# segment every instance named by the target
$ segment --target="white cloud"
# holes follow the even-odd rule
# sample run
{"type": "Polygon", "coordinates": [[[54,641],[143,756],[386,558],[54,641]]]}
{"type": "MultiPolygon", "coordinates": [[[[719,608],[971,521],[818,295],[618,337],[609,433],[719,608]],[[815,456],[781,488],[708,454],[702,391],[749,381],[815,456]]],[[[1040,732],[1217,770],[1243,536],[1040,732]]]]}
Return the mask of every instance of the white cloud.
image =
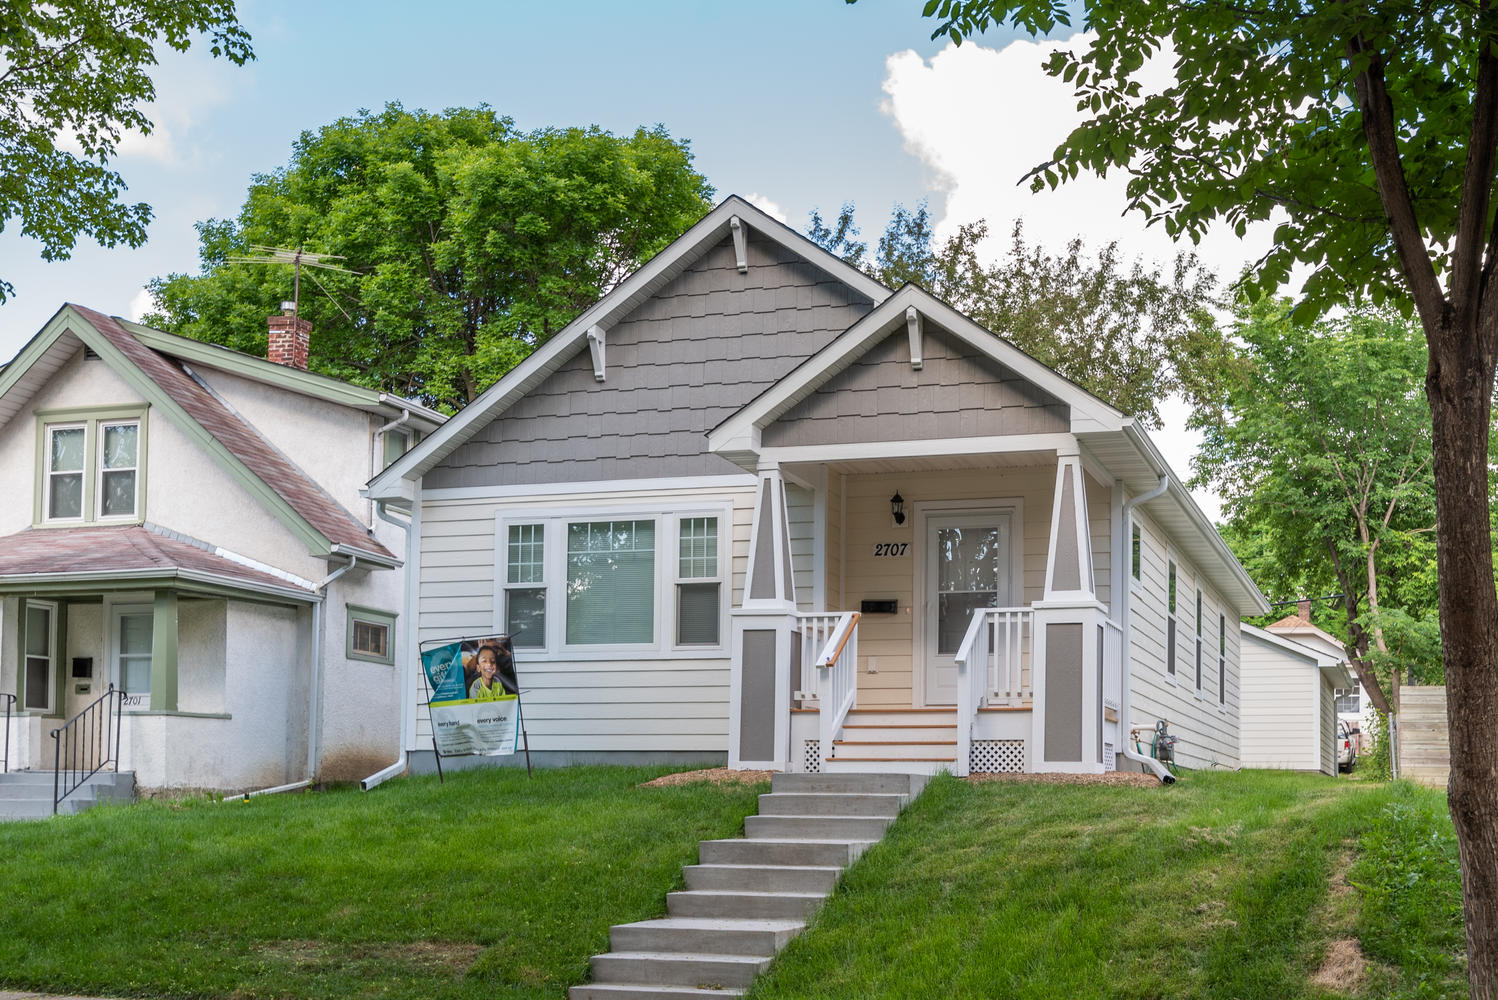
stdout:
{"type": "Polygon", "coordinates": [[[747,201],[781,223],[789,224],[787,215],[778,204],[766,196],[756,193],[751,193],[744,198],[747,201]]]}
{"type": "Polygon", "coordinates": [[[154,301],[149,289],[143,287],[132,297],[127,307],[127,317],[134,322],[140,322],[146,314],[154,308],[154,301]]]}
{"type": "MultiPolygon", "coordinates": [[[[945,196],[945,213],[935,224],[938,238],[953,233],[958,225],[982,218],[990,225],[989,253],[996,257],[1004,249],[1013,220],[1023,218],[1028,240],[1057,249],[1079,234],[1091,250],[1116,240],[1125,256],[1166,263],[1182,250],[1191,250],[1225,282],[1235,279],[1245,265],[1270,249],[1272,225],[1253,226],[1242,241],[1226,228],[1209,233],[1200,245],[1173,243],[1159,225],[1147,227],[1141,215],[1124,215],[1126,177],[1119,173],[1102,179],[1087,172],[1055,189],[1032,193],[1023,175],[1052,156],[1057,145],[1082,119],[1070,86],[1045,74],[1041,66],[1052,52],[1085,42],[1079,35],[1070,41],[1014,41],[999,51],[970,43],[944,48],[927,62],[911,50],[887,57],[882,108],[898,128],[906,148],[931,171],[931,186],[945,196]]],[[[1178,399],[1161,406],[1166,427],[1151,435],[1180,478],[1186,479],[1200,435],[1184,430],[1189,408],[1178,399]]],[[[1219,517],[1221,502],[1215,495],[1197,491],[1196,498],[1209,518],[1219,517]]],[[[1168,80],[1169,60],[1157,59],[1157,86],[1168,80]]]]}

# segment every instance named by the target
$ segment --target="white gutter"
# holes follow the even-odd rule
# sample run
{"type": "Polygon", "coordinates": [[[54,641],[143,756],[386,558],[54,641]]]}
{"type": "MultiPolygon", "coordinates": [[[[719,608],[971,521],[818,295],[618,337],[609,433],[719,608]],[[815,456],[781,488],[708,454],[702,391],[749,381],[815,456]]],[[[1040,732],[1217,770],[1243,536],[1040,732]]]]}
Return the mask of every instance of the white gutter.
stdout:
{"type": "MultiPolygon", "coordinates": [[[[383,443],[388,432],[409,422],[412,416],[411,407],[402,405],[400,415],[385,423],[376,430],[371,440],[370,466],[372,479],[383,471],[383,443]]],[[[366,494],[366,503],[370,505],[367,520],[374,514],[374,502],[366,494]]]]}
{"type": "Polygon", "coordinates": [[[1121,557],[1119,561],[1125,568],[1123,589],[1118,602],[1120,610],[1124,664],[1121,670],[1120,713],[1120,747],[1125,758],[1142,764],[1150,769],[1163,784],[1175,783],[1175,777],[1158,759],[1141,754],[1135,750],[1126,730],[1134,727],[1131,717],[1132,611],[1131,607],[1132,545],[1132,512],[1135,507],[1164,495],[1172,483],[1169,475],[1162,475],[1156,487],[1124,503],[1122,511],[1122,528],[1120,542],[1121,557]]]}
{"type": "MultiPolygon", "coordinates": [[[[361,790],[367,792],[387,780],[404,774],[407,768],[407,748],[410,744],[409,733],[410,724],[408,700],[411,685],[404,678],[400,682],[400,737],[398,757],[395,762],[359,781],[361,790]]],[[[387,509],[389,500],[375,500],[375,512],[380,519],[405,531],[406,548],[404,594],[406,629],[407,634],[412,628],[411,610],[417,583],[412,549],[415,543],[415,533],[411,522],[392,516],[387,509]]],[[[403,643],[402,654],[397,662],[409,668],[410,658],[406,656],[403,643]]],[[[398,665],[396,673],[398,677],[405,678],[404,668],[398,665]]]]}
{"type": "Polygon", "coordinates": [[[348,563],[325,577],[317,586],[317,592],[322,599],[313,605],[313,655],[309,683],[309,713],[307,763],[307,780],[309,784],[316,780],[320,766],[320,745],[321,715],[320,711],[321,681],[324,664],[324,610],[327,587],[358,564],[358,555],[350,554],[348,563]]]}

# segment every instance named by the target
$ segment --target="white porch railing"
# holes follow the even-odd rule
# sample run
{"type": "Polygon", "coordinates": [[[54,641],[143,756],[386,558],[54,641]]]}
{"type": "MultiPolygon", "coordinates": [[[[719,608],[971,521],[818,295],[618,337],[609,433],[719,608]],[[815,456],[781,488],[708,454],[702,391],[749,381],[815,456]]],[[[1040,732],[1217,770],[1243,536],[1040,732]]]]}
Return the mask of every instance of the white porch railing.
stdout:
{"type": "Polygon", "coordinates": [[[1121,708],[1121,683],[1123,664],[1123,635],[1121,626],[1111,620],[1105,620],[1103,630],[1103,655],[1102,659],[1103,677],[1103,704],[1105,709],[1112,709],[1116,714],[1121,708]]]}
{"type": "Polygon", "coordinates": [[[1033,612],[1026,608],[996,608],[976,610],[956,656],[957,675],[957,742],[954,772],[964,777],[969,771],[972,730],[977,710],[989,704],[1023,705],[1033,697],[1024,666],[1031,649],[1030,637],[1033,630],[1033,612]]]}
{"type": "Polygon", "coordinates": [[[833,742],[840,732],[848,712],[856,701],[857,637],[858,612],[797,614],[797,631],[800,635],[801,659],[801,690],[804,702],[808,694],[818,699],[820,755],[824,761],[832,756],[833,742]]]}

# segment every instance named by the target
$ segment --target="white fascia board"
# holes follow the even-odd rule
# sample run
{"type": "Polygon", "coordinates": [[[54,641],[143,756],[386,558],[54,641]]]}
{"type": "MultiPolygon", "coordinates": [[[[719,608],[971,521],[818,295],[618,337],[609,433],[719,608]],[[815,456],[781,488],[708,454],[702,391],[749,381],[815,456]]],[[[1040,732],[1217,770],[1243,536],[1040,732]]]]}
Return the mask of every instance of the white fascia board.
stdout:
{"type": "Polygon", "coordinates": [[[1334,663],[1333,659],[1320,651],[1267,631],[1259,627],[1244,623],[1239,626],[1244,637],[1256,640],[1265,645],[1272,646],[1306,661],[1310,665],[1320,668],[1334,663]]]}
{"type": "Polygon", "coordinates": [[[783,464],[809,462],[826,462],[866,460],[1044,452],[1067,453],[1076,450],[1076,440],[1070,433],[1010,435],[959,438],[775,447],[761,449],[758,453],[761,462],[783,464]]]}
{"type": "Polygon", "coordinates": [[[709,433],[709,450],[716,452],[743,438],[749,427],[767,426],[889,335],[908,324],[907,311],[912,308],[959,339],[1066,404],[1071,409],[1072,431],[1118,430],[1129,418],[919,287],[908,283],[823,349],[709,433]]]}
{"type": "Polygon", "coordinates": [[[586,345],[587,331],[596,325],[607,328],[638,305],[634,298],[672,270],[682,268],[730,232],[730,220],[736,215],[763,236],[790,250],[877,304],[891,296],[889,289],[736,195],[731,195],[672,243],[591,306],[437,430],[369,482],[370,497],[389,498],[402,495],[390,490],[389,480],[419,478],[586,345]]]}

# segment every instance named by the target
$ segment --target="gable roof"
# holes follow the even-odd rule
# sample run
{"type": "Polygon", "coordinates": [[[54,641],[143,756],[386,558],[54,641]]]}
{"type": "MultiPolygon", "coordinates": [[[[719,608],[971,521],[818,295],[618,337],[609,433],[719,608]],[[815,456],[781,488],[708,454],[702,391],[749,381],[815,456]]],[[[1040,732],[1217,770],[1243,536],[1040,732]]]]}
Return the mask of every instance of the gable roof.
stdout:
{"type": "Polygon", "coordinates": [[[210,588],[234,590],[313,603],[321,599],[315,590],[236,561],[208,549],[163,534],[146,525],[42,529],[28,529],[0,538],[0,587],[37,592],[40,588],[87,584],[92,589],[106,583],[122,583],[134,587],[146,587],[146,582],[167,580],[210,588]]]}
{"type": "Polygon", "coordinates": [[[130,334],[151,349],[175,359],[204,367],[217,369],[293,392],[382,416],[397,416],[403,411],[411,412],[410,425],[425,433],[446,422],[447,416],[413,400],[278,363],[217,344],[196,340],[156,329],[116,317],[115,321],[130,334]]]}
{"type": "Polygon", "coordinates": [[[0,375],[0,422],[8,421],[78,348],[80,342],[95,352],[152,405],[159,408],[201,446],[267,509],[307,544],[314,555],[356,555],[382,565],[397,565],[399,560],[369,534],[364,526],[178,363],[143,343],[115,319],[82,306],[67,304],[0,375]]]}
{"type": "Polygon", "coordinates": [[[758,452],[760,431],[847,368],[880,342],[905,326],[907,311],[912,308],[976,351],[1017,374],[1070,408],[1073,431],[1117,428],[1126,419],[1125,415],[993,333],[919,286],[908,282],[827,346],[708,433],[708,448],[718,453],[733,453],[745,448],[758,452]]]}
{"type": "Polygon", "coordinates": [[[1241,631],[1244,636],[1265,646],[1306,661],[1308,665],[1315,666],[1334,688],[1343,689],[1352,687],[1352,677],[1344,659],[1249,624],[1242,624],[1241,631]]]}
{"type": "Polygon", "coordinates": [[[559,368],[586,346],[588,330],[597,325],[606,328],[624,317],[731,233],[733,219],[789,250],[876,304],[891,295],[888,288],[734,194],[730,196],[672,243],[591,306],[446,423],[370,482],[367,494],[376,499],[410,498],[410,485],[559,368]]]}

